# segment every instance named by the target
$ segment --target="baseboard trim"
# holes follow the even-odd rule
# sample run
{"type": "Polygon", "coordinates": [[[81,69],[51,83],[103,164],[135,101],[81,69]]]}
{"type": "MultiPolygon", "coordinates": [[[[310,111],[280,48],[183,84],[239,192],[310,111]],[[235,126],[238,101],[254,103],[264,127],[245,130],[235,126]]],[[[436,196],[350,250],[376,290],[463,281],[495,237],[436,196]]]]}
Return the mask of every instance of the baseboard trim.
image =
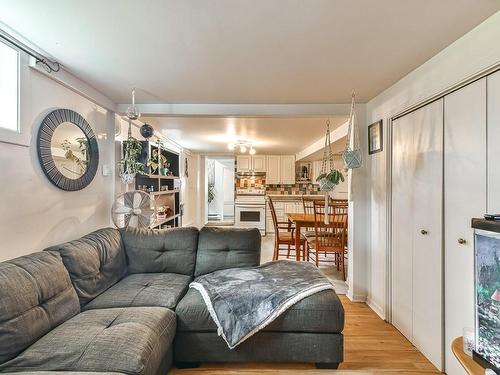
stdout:
{"type": "Polygon", "coordinates": [[[374,301],[369,297],[368,297],[366,301],[367,305],[382,319],[385,320],[385,313],[383,309],[374,301]]]}
{"type": "Polygon", "coordinates": [[[353,302],[366,302],[366,295],[362,295],[360,294],[358,295],[352,294],[349,290],[346,295],[352,303],[353,302]]]}

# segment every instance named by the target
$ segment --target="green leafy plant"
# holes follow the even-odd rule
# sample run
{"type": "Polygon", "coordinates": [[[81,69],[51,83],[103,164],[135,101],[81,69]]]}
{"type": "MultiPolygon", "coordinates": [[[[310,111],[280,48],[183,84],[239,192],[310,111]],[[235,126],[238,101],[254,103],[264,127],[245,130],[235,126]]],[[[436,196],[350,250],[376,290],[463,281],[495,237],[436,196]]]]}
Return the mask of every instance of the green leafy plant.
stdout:
{"type": "Polygon", "coordinates": [[[80,170],[80,174],[82,174],[86,171],[88,162],[87,150],[88,146],[88,139],[84,137],[80,137],[75,139],[79,145],[79,150],[82,155],[84,155],[84,159],[76,155],[71,148],[71,143],[68,139],[64,139],[61,144],[61,148],[65,151],[65,158],[73,162],[78,166],[80,170]]]}
{"type": "Polygon", "coordinates": [[[124,155],[119,163],[121,174],[125,173],[130,174],[144,174],[146,168],[145,164],[139,161],[139,158],[142,150],[142,146],[140,142],[136,139],[132,137],[127,138],[129,139],[123,141],[123,149],[124,155]]]}
{"type": "Polygon", "coordinates": [[[208,189],[207,198],[209,205],[215,198],[216,192],[214,184],[208,184],[208,189]]]}
{"type": "Polygon", "coordinates": [[[150,158],[147,163],[147,167],[150,167],[153,173],[159,168],[165,168],[165,167],[168,163],[167,158],[156,149],[152,151],[152,154],[150,158]]]}
{"type": "Polygon", "coordinates": [[[323,173],[318,176],[316,180],[318,182],[324,179],[328,181],[332,184],[337,185],[341,182],[342,182],[346,181],[342,173],[339,169],[333,169],[328,173],[323,173]]]}

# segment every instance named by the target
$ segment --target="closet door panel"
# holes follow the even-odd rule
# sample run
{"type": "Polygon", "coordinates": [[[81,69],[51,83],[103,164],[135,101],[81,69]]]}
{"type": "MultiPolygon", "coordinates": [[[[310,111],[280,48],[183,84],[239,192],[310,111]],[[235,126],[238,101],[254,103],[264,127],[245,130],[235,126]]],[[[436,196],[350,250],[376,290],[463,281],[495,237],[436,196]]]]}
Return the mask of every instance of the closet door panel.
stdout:
{"type": "Polygon", "coordinates": [[[474,262],[473,245],[473,232],[471,228],[471,218],[482,216],[486,210],[486,79],[481,79],[445,97],[444,187],[444,201],[445,221],[444,225],[445,255],[445,326],[446,372],[450,374],[466,374],[451,352],[451,341],[461,335],[463,327],[474,327],[474,291],[473,266],[474,262]]]}
{"type": "Polygon", "coordinates": [[[411,214],[414,210],[412,197],[415,157],[413,138],[413,115],[411,114],[393,121],[392,191],[392,324],[411,341],[413,333],[412,328],[412,279],[413,215],[411,214]]]}
{"type": "Polygon", "coordinates": [[[412,213],[414,224],[412,236],[413,240],[413,270],[412,274],[413,296],[413,343],[438,369],[442,370],[443,354],[443,346],[442,275],[443,258],[442,241],[442,199],[443,165],[443,100],[441,99],[414,112],[414,134],[413,141],[415,149],[415,160],[413,186],[413,209],[412,213]]]}
{"type": "Polygon", "coordinates": [[[488,157],[488,194],[487,211],[490,213],[500,213],[500,71],[487,78],[488,82],[488,90],[487,94],[488,104],[487,108],[488,112],[487,127],[488,157]]]}

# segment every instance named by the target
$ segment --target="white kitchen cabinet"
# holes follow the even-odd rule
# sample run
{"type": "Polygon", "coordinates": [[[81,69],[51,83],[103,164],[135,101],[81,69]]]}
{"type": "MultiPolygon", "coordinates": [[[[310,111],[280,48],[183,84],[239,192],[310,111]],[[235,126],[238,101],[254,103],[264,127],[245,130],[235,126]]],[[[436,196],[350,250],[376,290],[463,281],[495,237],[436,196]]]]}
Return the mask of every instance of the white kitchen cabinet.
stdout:
{"type": "Polygon", "coordinates": [[[236,157],[237,165],[237,172],[266,172],[266,155],[239,155],[236,157]]]}
{"type": "Polygon", "coordinates": [[[266,172],[266,155],[253,155],[252,158],[252,170],[255,172],[266,172]]]}
{"type": "Polygon", "coordinates": [[[267,163],[266,174],[266,184],[280,184],[281,182],[281,157],[278,155],[267,155],[267,160],[266,165],[267,163]]]}
{"type": "Polygon", "coordinates": [[[445,323],[446,373],[451,374],[464,374],[465,372],[451,351],[452,340],[462,335],[463,327],[474,327],[474,241],[471,218],[482,217],[486,210],[487,191],[486,132],[486,79],[481,79],[445,97],[445,111],[444,115],[445,131],[444,154],[444,206],[445,278],[445,323]]]}
{"type": "Polygon", "coordinates": [[[237,163],[237,172],[250,172],[252,169],[252,160],[250,155],[238,155],[236,159],[237,163]]]}
{"type": "Polygon", "coordinates": [[[280,164],[281,168],[281,184],[295,184],[295,156],[293,155],[282,155],[280,164]]]}
{"type": "Polygon", "coordinates": [[[443,368],[442,359],[443,355],[442,340],[443,336],[442,285],[442,199],[443,121],[443,100],[440,99],[393,121],[392,228],[392,306],[393,324],[439,369],[443,368]]]}

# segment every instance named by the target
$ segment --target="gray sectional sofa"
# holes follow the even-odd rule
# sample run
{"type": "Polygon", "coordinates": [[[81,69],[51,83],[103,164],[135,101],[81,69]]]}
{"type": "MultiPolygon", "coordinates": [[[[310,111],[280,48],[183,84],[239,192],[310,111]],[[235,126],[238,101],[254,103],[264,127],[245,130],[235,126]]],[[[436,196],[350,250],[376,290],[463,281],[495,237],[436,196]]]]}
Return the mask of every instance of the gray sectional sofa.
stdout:
{"type": "Polygon", "coordinates": [[[99,230],[77,240],[51,247],[43,251],[0,263],[0,372],[48,375],[52,372],[77,375],[92,372],[143,375],[166,374],[175,360],[178,367],[189,367],[205,361],[216,362],[244,361],[259,362],[314,362],[319,367],[336,368],[343,358],[343,340],[344,310],[334,291],[324,291],[307,298],[296,304],[263,330],[231,351],[221,338],[200,294],[188,285],[197,276],[225,268],[256,266],[260,260],[260,234],[258,230],[205,228],[199,231],[194,227],[155,231],[134,229],[120,230],[109,228],[99,230]]]}

